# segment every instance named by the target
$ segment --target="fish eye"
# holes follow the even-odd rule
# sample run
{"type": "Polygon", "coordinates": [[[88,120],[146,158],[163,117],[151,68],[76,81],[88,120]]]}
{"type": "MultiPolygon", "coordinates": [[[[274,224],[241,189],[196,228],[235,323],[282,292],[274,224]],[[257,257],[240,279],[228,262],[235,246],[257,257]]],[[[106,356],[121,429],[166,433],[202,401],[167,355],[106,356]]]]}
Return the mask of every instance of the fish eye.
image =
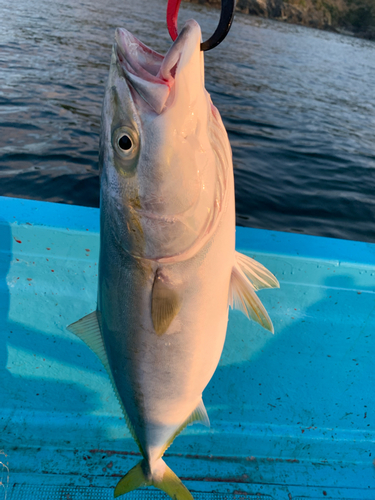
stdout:
{"type": "Polygon", "coordinates": [[[134,159],[138,155],[139,145],[139,140],[138,135],[134,129],[126,126],[122,126],[114,130],[112,134],[112,145],[115,151],[120,158],[127,161],[134,159]]]}
{"type": "Polygon", "coordinates": [[[129,151],[132,147],[133,144],[131,139],[126,133],[119,138],[118,143],[119,147],[124,151],[129,151]]]}

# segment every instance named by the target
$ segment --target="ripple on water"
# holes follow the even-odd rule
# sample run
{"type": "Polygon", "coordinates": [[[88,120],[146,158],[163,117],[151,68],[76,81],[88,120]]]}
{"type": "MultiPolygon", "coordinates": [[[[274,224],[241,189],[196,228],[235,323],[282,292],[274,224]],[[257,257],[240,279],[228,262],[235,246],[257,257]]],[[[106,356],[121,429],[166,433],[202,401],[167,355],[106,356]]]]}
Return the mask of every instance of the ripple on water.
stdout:
{"type": "MultiPolygon", "coordinates": [[[[375,44],[367,41],[238,14],[226,42],[205,56],[207,87],[222,116],[232,144],[236,185],[237,223],[248,226],[368,241],[375,241],[375,175],[375,95],[372,90],[375,79],[375,44]]],[[[165,24],[165,0],[149,0],[146,14],[140,1],[118,0],[106,3],[99,0],[29,0],[13,3],[11,15],[8,1],[0,0],[0,18],[8,20],[0,26],[1,73],[0,78],[0,194],[91,206],[99,205],[99,185],[97,163],[101,107],[115,27],[124,26],[156,50],[164,53],[170,44],[165,24]]],[[[181,23],[192,16],[200,22],[205,40],[214,30],[220,13],[203,6],[184,4],[180,15],[181,23]]]]}

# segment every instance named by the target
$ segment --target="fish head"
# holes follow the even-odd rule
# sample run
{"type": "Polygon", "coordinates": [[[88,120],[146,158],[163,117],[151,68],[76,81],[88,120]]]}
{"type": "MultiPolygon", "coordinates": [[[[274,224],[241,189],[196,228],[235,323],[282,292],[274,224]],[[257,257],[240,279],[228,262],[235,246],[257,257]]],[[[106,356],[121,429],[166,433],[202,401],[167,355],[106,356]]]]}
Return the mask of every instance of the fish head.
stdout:
{"type": "Polygon", "coordinates": [[[101,156],[101,207],[124,249],[135,257],[164,261],[186,258],[194,253],[212,234],[224,209],[227,180],[232,171],[230,146],[221,118],[204,86],[204,74],[203,53],[200,49],[201,33],[199,25],[193,20],[187,22],[165,57],[147,47],[125,29],[116,29],[116,43],[113,49],[109,79],[105,96],[102,115],[101,156]]]}

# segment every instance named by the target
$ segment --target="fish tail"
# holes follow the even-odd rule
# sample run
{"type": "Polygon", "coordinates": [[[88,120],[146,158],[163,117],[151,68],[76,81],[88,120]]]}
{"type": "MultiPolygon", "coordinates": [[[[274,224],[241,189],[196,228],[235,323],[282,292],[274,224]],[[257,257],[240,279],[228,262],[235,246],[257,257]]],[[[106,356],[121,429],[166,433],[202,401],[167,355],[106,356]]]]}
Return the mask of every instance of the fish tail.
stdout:
{"type": "Polygon", "coordinates": [[[114,497],[116,498],[124,494],[132,491],[138,488],[146,486],[153,486],[163,491],[175,500],[194,500],[191,494],[174,472],[170,469],[162,459],[158,459],[156,463],[151,468],[146,460],[142,460],[121,479],[117,485],[114,492],[114,497]]]}

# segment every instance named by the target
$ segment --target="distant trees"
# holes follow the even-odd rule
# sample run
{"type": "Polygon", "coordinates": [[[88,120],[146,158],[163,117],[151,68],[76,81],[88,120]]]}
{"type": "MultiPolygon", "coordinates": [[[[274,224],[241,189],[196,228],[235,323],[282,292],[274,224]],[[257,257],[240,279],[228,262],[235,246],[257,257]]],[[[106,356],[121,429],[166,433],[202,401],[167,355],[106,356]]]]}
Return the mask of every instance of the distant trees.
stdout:
{"type": "MultiPolygon", "coordinates": [[[[375,40],[375,0],[237,0],[237,10],[248,14],[277,19],[292,23],[299,24],[324,29],[341,29],[346,30],[358,36],[375,40]]],[[[196,3],[206,3],[220,8],[220,0],[184,0],[196,3]]]]}
{"type": "MultiPolygon", "coordinates": [[[[362,37],[375,40],[375,0],[279,0],[282,4],[281,10],[284,14],[284,20],[321,28],[328,28],[344,29],[362,37]],[[295,12],[297,8],[300,12],[295,12]]],[[[244,1],[249,3],[260,1],[258,0],[239,0],[239,3],[244,1]]]]}
{"type": "Polygon", "coordinates": [[[286,4],[297,5],[303,10],[308,9],[313,15],[311,7],[315,10],[329,14],[330,26],[334,28],[343,28],[353,32],[354,34],[375,40],[375,0],[283,0],[286,4]]]}
{"type": "Polygon", "coordinates": [[[346,27],[353,30],[356,34],[367,34],[371,38],[375,39],[375,0],[346,0],[347,8],[343,14],[340,22],[346,27]]]}

